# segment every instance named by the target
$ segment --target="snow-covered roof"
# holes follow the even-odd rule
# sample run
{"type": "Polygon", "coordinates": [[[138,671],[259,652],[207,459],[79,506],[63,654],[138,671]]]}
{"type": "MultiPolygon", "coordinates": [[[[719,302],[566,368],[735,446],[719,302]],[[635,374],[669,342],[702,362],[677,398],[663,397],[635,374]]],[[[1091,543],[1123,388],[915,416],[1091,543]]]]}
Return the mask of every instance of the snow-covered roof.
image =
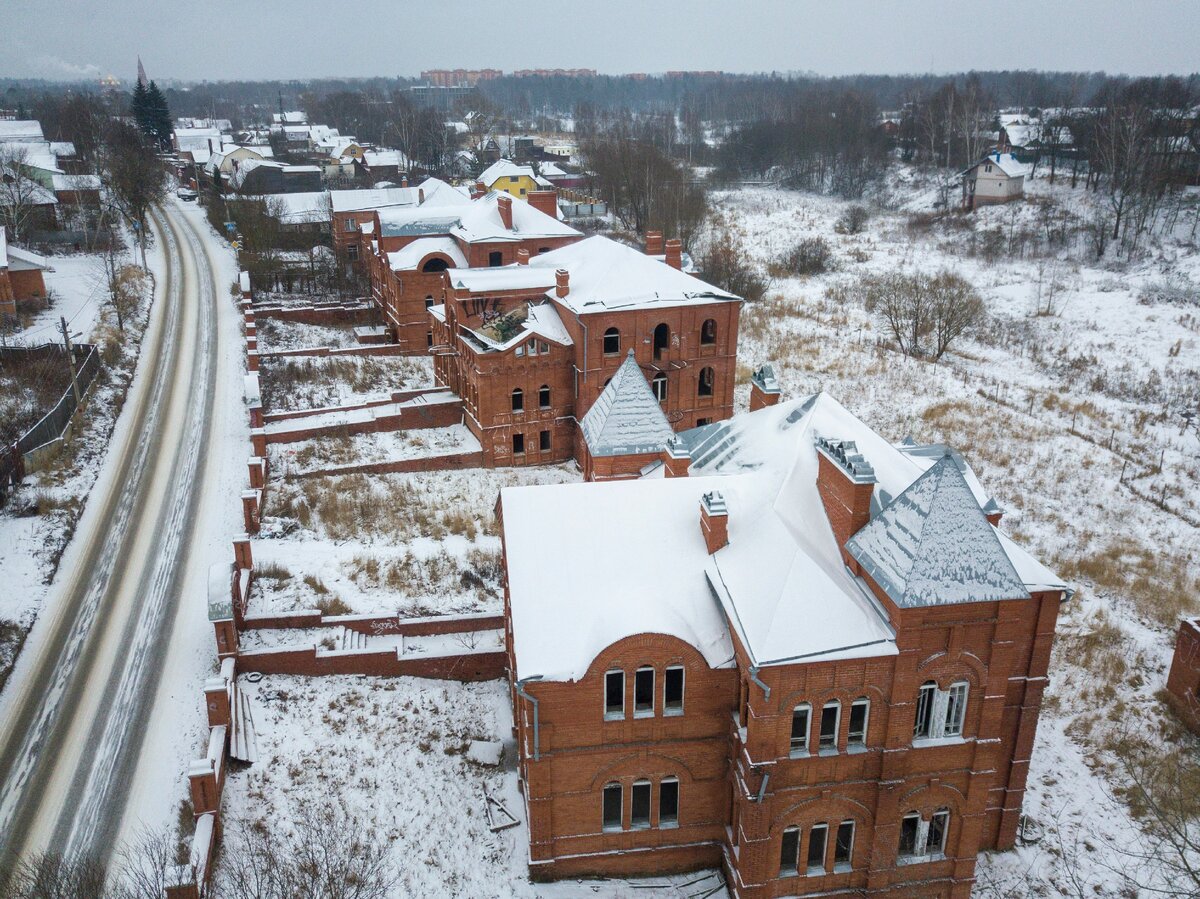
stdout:
{"type": "Polygon", "coordinates": [[[298,224],[328,222],[330,218],[327,192],[321,191],[272,194],[265,198],[269,203],[280,210],[279,221],[284,224],[298,224]]]}
{"type": "Polygon", "coordinates": [[[82,174],[76,175],[54,173],[52,177],[53,190],[58,191],[98,191],[101,187],[101,178],[97,175],[82,174]]]}
{"type": "Polygon", "coordinates": [[[275,113],[271,116],[274,124],[303,124],[307,122],[307,115],[302,111],[285,111],[281,113],[275,113]]]}
{"type": "MultiPolygon", "coordinates": [[[[19,176],[25,182],[19,191],[23,202],[29,205],[38,206],[51,206],[58,205],[58,201],[53,192],[37,182],[25,176],[19,176]]],[[[10,202],[11,196],[8,192],[0,192],[0,205],[6,205],[10,202]]]]}
{"type": "Polygon", "coordinates": [[[1019,161],[1010,153],[994,153],[981,159],[962,173],[964,175],[983,165],[990,164],[997,167],[1008,177],[1019,177],[1028,174],[1030,168],[1019,161]]]}
{"type": "Polygon", "coordinates": [[[409,167],[407,158],[400,150],[390,149],[380,149],[378,150],[366,150],[363,155],[364,160],[368,167],[379,166],[383,167],[395,165],[398,169],[405,170],[409,167]]]}
{"type": "Polygon", "coordinates": [[[732,665],[733,648],[721,608],[713,601],[703,571],[708,554],[698,521],[702,494],[722,486],[725,478],[675,478],[649,481],[622,481],[505,488],[501,491],[516,674],[520,678],[540,675],[547,680],[576,680],[583,676],[598,652],[618,640],[639,633],[660,633],[678,637],[699,650],[712,668],[732,665]]]}
{"type": "MultiPolygon", "coordinates": [[[[573,340],[566,329],[556,308],[548,302],[528,304],[525,308],[525,318],[517,332],[504,341],[499,341],[482,331],[469,329],[463,326],[463,333],[471,338],[478,348],[485,351],[505,352],[525,342],[532,336],[539,336],[564,346],[573,346],[573,340]]],[[[439,306],[435,313],[440,320],[445,321],[444,307],[439,306]]]]}
{"type": "Polygon", "coordinates": [[[14,271],[43,270],[51,271],[53,270],[46,258],[33,253],[8,244],[5,226],[0,226],[0,269],[8,269],[14,271]]]}
{"type": "Polygon", "coordinates": [[[47,143],[50,150],[56,157],[72,157],[76,155],[76,149],[73,142],[65,141],[51,141],[47,143]]]}
{"type": "Polygon", "coordinates": [[[508,177],[529,177],[532,181],[535,177],[532,167],[518,165],[508,159],[500,159],[485,169],[477,179],[489,187],[501,178],[508,177]]]}
{"type": "Polygon", "coordinates": [[[564,177],[572,177],[572,175],[564,170],[554,162],[543,162],[539,164],[540,174],[543,178],[564,177]]]}
{"type": "MultiPolygon", "coordinates": [[[[740,298],[632,248],[602,236],[594,236],[556,250],[534,256],[529,266],[568,270],[569,274],[569,293],[559,302],[580,313],[595,312],[639,306],[672,306],[736,301],[740,298]]],[[[513,204],[515,221],[517,208],[529,206],[516,200],[513,204]]]]}
{"type": "Polygon", "coordinates": [[[660,451],[674,432],[650,386],[637,362],[632,349],[580,423],[581,430],[589,451],[594,456],[612,456],[650,453],[660,451]]]}
{"type": "Polygon", "coordinates": [[[33,120],[21,120],[0,120],[0,141],[11,141],[18,142],[35,141],[40,142],[45,140],[40,122],[33,120]]]}
{"type": "Polygon", "coordinates": [[[468,263],[456,242],[448,236],[418,238],[397,251],[388,254],[389,266],[395,271],[415,270],[422,260],[433,253],[440,253],[452,258],[456,268],[465,268],[468,263]]]}
{"type": "Polygon", "coordinates": [[[491,191],[484,196],[472,201],[463,209],[459,226],[452,232],[467,243],[499,241],[517,241],[530,238],[572,236],[580,235],[578,231],[526,202],[499,191],[491,191]],[[510,202],[512,211],[512,229],[506,228],[500,216],[498,205],[501,201],[510,202]]]}
{"type": "Polygon", "coordinates": [[[418,189],[410,188],[337,190],[330,191],[333,212],[344,212],[374,210],[398,206],[417,205],[419,197],[418,189]]]}
{"type": "Polygon", "coordinates": [[[847,542],[846,549],[898,606],[903,607],[1025,598],[1029,596],[1009,557],[956,464],[948,455],[933,465],[847,542]]]}
{"type": "Polygon", "coordinates": [[[516,264],[502,267],[466,268],[450,272],[451,283],[454,288],[463,288],[473,293],[495,293],[520,290],[539,289],[545,290],[555,286],[556,278],[554,271],[534,268],[528,265],[516,264]]]}

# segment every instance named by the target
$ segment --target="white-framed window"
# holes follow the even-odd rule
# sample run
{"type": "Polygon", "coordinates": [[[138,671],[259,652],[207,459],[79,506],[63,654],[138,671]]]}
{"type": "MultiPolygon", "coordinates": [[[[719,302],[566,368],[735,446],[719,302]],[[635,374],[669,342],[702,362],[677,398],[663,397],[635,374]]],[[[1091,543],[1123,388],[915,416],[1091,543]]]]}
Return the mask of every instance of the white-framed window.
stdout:
{"type": "Polygon", "coordinates": [[[660,402],[667,400],[668,380],[666,374],[659,372],[653,378],[651,384],[655,397],[660,402]]]}
{"type": "Polygon", "coordinates": [[[620,334],[618,329],[614,327],[606,330],[603,336],[603,351],[604,355],[617,355],[620,351],[620,334]]]}
{"type": "Polygon", "coordinates": [[[825,865],[828,830],[828,825],[824,823],[817,823],[811,829],[809,835],[808,849],[806,859],[806,873],[810,876],[824,874],[826,870],[825,865]]]}
{"type": "Polygon", "coordinates": [[[793,710],[790,739],[790,755],[794,757],[807,756],[809,751],[809,738],[811,726],[811,706],[807,703],[803,703],[796,706],[793,710]]]}
{"type": "Polygon", "coordinates": [[[634,696],[634,717],[649,717],[654,715],[654,688],[655,672],[652,667],[645,666],[638,669],[635,673],[634,696]]]}
{"type": "Polygon", "coordinates": [[[852,819],[840,823],[837,831],[834,855],[834,868],[835,872],[852,870],[852,864],[855,828],[855,823],[852,819]]]}
{"type": "Polygon", "coordinates": [[[659,827],[674,827],[678,825],[679,802],[679,782],[677,777],[671,776],[662,779],[659,788],[659,827]]]}
{"type": "Polygon", "coordinates": [[[944,808],[933,812],[927,821],[916,811],[909,812],[902,818],[898,857],[902,862],[909,863],[925,861],[942,856],[945,851],[950,819],[949,810],[944,808]]]}
{"type": "Polygon", "coordinates": [[[604,715],[606,720],[620,719],[625,717],[625,675],[623,670],[612,670],[605,673],[604,715]]]}
{"type": "Polygon", "coordinates": [[[663,707],[664,715],[682,715],[684,710],[684,694],[685,670],[683,666],[671,666],[666,668],[664,672],[663,701],[663,707]]]}
{"type": "Polygon", "coordinates": [[[630,828],[635,829],[650,828],[651,782],[647,779],[639,779],[633,783],[631,794],[631,811],[630,828]]]}
{"type": "Polygon", "coordinates": [[[927,681],[919,689],[914,728],[914,740],[962,737],[969,694],[969,684],[965,681],[956,681],[946,690],[941,690],[934,681],[927,681]]]}
{"type": "Polygon", "coordinates": [[[780,858],[780,876],[792,876],[798,872],[798,862],[800,843],[800,827],[791,826],[784,829],[782,836],[780,858]]]}
{"type": "Polygon", "coordinates": [[[610,782],[603,788],[602,811],[602,826],[604,831],[616,831],[622,829],[623,800],[621,783],[617,782],[610,782]]]}
{"type": "Polygon", "coordinates": [[[837,752],[841,705],[839,701],[835,700],[826,703],[822,709],[820,724],[819,743],[819,754],[832,754],[837,752]]]}
{"type": "Polygon", "coordinates": [[[357,223],[355,218],[349,217],[344,220],[344,230],[347,232],[351,232],[355,231],[357,227],[357,223]]]}
{"type": "Polygon", "coordinates": [[[849,748],[865,748],[869,719],[869,711],[870,703],[868,698],[861,697],[853,701],[850,711],[847,742],[849,748]]]}
{"type": "Polygon", "coordinates": [[[538,341],[534,338],[530,338],[527,342],[527,354],[530,356],[534,356],[538,355],[538,341]]]}

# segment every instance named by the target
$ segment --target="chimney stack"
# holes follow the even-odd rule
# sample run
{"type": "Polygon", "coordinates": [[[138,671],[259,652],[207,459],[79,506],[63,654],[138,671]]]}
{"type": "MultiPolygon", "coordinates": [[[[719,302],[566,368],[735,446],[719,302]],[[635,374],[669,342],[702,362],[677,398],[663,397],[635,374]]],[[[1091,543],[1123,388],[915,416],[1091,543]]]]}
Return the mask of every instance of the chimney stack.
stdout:
{"type": "Polygon", "coordinates": [[[662,458],[664,474],[666,478],[684,477],[688,476],[691,460],[690,451],[677,435],[674,435],[667,440],[662,452],[662,458]]]}
{"type": "Polygon", "coordinates": [[[557,198],[557,190],[536,190],[528,192],[527,199],[529,205],[551,217],[557,219],[558,217],[557,198]]]}
{"type": "Polygon", "coordinates": [[[850,558],[843,548],[849,539],[869,522],[871,501],[876,478],[873,468],[859,452],[854,442],[817,437],[816,442],[818,457],[817,486],[831,527],[844,559],[850,564],[850,558]]]}
{"type": "Polygon", "coordinates": [[[777,405],[781,397],[781,390],[773,370],[773,366],[769,363],[765,363],[755,370],[751,378],[751,389],[749,411],[753,412],[765,407],[777,405]]]}
{"type": "Polygon", "coordinates": [[[476,181],[474,185],[471,197],[472,199],[476,199],[485,195],[487,191],[483,181],[476,181]]]}
{"type": "Polygon", "coordinates": [[[728,544],[728,511],[721,492],[713,491],[703,494],[701,501],[701,527],[709,555],[716,552],[728,544]]]}
{"type": "Polygon", "coordinates": [[[663,254],[663,237],[661,231],[646,231],[645,254],[657,256],[663,254]]]}
{"type": "Polygon", "coordinates": [[[528,249],[522,248],[517,250],[516,257],[516,261],[518,265],[529,265],[530,254],[528,249]]]}
{"type": "Polygon", "coordinates": [[[511,231],[513,226],[512,207],[512,197],[502,192],[497,198],[497,208],[504,228],[511,231]]]}
{"type": "Polygon", "coordinates": [[[408,188],[409,184],[407,176],[403,175],[401,178],[401,188],[408,188]]]}
{"type": "Polygon", "coordinates": [[[561,299],[566,297],[569,292],[569,271],[559,268],[556,272],[556,296],[561,299]]]}
{"type": "Polygon", "coordinates": [[[671,239],[666,241],[665,248],[665,262],[672,267],[678,270],[682,270],[682,248],[681,241],[677,239],[671,239]]]}

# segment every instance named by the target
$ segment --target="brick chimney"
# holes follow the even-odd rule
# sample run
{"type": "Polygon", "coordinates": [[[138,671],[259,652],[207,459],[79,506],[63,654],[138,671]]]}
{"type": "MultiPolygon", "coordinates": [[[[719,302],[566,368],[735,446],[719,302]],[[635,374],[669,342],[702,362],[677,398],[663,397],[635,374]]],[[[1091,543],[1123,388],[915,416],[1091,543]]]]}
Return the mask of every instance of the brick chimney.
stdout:
{"type": "Polygon", "coordinates": [[[556,296],[559,298],[565,298],[569,292],[569,271],[559,268],[556,272],[556,296]]]}
{"type": "Polygon", "coordinates": [[[779,401],[781,396],[781,390],[770,363],[765,363],[755,370],[751,378],[751,389],[749,411],[753,412],[764,407],[776,405],[779,401]]]}
{"type": "Polygon", "coordinates": [[[713,491],[703,494],[701,501],[701,528],[709,554],[713,554],[723,547],[728,544],[728,511],[721,492],[713,491]]]}
{"type": "Polygon", "coordinates": [[[854,442],[817,437],[816,444],[818,459],[817,486],[833,533],[844,558],[849,559],[844,550],[845,542],[870,521],[870,505],[876,478],[873,468],[859,452],[854,442]]]}
{"type": "Polygon", "coordinates": [[[691,460],[691,455],[689,449],[676,435],[669,438],[663,448],[661,457],[663,463],[664,477],[671,478],[688,476],[691,460]]]}
{"type": "Polygon", "coordinates": [[[677,239],[671,239],[666,241],[665,246],[665,262],[672,267],[678,270],[682,270],[682,248],[681,241],[677,239]]]}
{"type": "Polygon", "coordinates": [[[423,205],[425,201],[425,192],[423,188],[418,188],[418,205],[423,205]]]}
{"type": "Polygon", "coordinates": [[[501,193],[497,198],[497,206],[503,227],[507,230],[511,230],[513,226],[512,207],[512,199],[508,194],[501,193]]]}
{"type": "Polygon", "coordinates": [[[487,193],[486,187],[482,181],[476,181],[473,186],[471,197],[473,200],[483,196],[487,193]]]}
{"type": "Polygon", "coordinates": [[[517,250],[516,257],[516,261],[518,265],[529,265],[530,254],[528,249],[522,248],[517,250]]]}
{"type": "Polygon", "coordinates": [[[663,254],[663,237],[661,231],[646,231],[645,254],[655,256],[663,254]]]}
{"type": "Polygon", "coordinates": [[[405,188],[409,187],[408,177],[405,175],[401,177],[401,188],[405,188]]]}
{"type": "Polygon", "coordinates": [[[557,190],[536,190],[528,192],[527,199],[529,205],[551,217],[557,219],[558,215],[557,200],[557,190]]]}

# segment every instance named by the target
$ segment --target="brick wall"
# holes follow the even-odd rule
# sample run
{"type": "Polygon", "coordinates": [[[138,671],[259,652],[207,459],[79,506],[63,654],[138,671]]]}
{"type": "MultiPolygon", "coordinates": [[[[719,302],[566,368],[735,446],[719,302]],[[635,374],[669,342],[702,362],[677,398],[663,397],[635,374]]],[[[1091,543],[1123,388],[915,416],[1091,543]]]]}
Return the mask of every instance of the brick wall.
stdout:
{"type": "Polygon", "coordinates": [[[1167,693],[1173,706],[1189,728],[1200,734],[1200,618],[1182,620],[1178,633],[1175,650],[1166,686],[1167,693]]]}
{"type": "Polygon", "coordinates": [[[503,651],[476,652],[445,656],[398,657],[396,650],[325,651],[309,648],[242,651],[238,658],[238,672],[259,672],[265,674],[285,674],[315,676],[357,674],[372,676],[408,676],[471,682],[496,679],[505,676],[506,658],[503,651]]]}

